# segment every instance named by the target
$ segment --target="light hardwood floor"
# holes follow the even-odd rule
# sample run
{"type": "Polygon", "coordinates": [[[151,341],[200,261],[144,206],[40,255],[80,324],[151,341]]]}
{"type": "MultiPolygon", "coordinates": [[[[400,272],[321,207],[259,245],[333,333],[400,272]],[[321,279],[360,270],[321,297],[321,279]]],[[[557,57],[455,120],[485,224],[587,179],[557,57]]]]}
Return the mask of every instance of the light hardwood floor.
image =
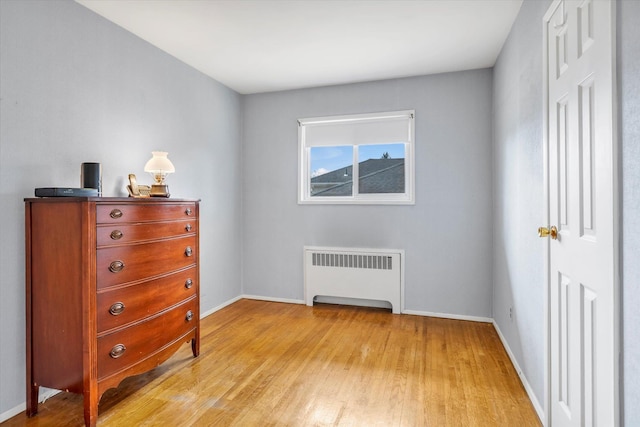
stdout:
{"type": "MultiPolygon", "coordinates": [[[[98,426],[428,426],[539,426],[540,422],[492,324],[405,315],[393,315],[389,311],[369,308],[326,305],[308,306],[249,300],[241,300],[201,320],[201,354],[196,360],[192,357],[190,345],[186,344],[167,362],[149,373],[127,379],[117,388],[105,392],[99,407],[98,426]]],[[[30,420],[22,413],[2,424],[9,426],[83,426],[82,396],[60,393],[39,406],[39,414],[30,420]]]]}

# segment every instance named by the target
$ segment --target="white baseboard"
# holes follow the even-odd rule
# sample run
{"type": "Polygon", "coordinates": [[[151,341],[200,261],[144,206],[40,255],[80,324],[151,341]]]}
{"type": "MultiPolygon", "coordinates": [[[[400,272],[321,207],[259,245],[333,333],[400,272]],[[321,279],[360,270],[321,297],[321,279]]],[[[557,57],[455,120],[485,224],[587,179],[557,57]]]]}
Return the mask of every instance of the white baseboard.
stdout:
{"type": "Polygon", "coordinates": [[[542,424],[544,425],[544,408],[540,404],[535,395],[527,379],[519,365],[504,336],[495,320],[491,320],[505,349],[526,391],[542,424]]]}
{"type": "Polygon", "coordinates": [[[242,296],[237,296],[207,311],[203,313],[201,313],[200,318],[202,319],[218,311],[227,306],[232,304],[237,301],[243,298],[242,296]]]}
{"type": "Polygon", "coordinates": [[[404,310],[401,314],[415,315],[429,317],[435,317],[456,320],[472,321],[477,322],[490,323],[494,322],[492,318],[483,317],[477,316],[459,315],[444,313],[426,312],[422,311],[410,310],[404,310]]]}
{"type": "MultiPolygon", "coordinates": [[[[238,301],[241,299],[246,299],[263,301],[287,303],[304,305],[306,300],[300,299],[291,299],[256,295],[242,294],[227,301],[201,314],[201,319],[206,317],[233,303],[238,301]]],[[[476,316],[460,315],[444,313],[429,312],[410,310],[404,310],[402,314],[423,316],[428,317],[435,317],[456,320],[475,321],[473,322],[495,323],[492,318],[476,316]]]]}
{"type": "Polygon", "coordinates": [[[289,299],[269,297],[253,295],[248,295],[244,294],[233,298],[201,314],[200,318],[202,319],[242,299],[260,300],[264,301],[275,302],[289,303],[296,304],[304,304],[304,300],[289,299]]]}
{"type": "MultiPolygon", "coordinates": [[[[492,323],[493,319],[491,318],[474,316],[458,315],[442,313],[426,312],[410,310],[404,310],[401,314],[415,315],[429,317],[434,317],[458,320],[474,321],[477,322],[492,323]]],[[[244,294],[237,298],[233,301],[244,298],[249,299],[266,301],[299,304],[305,304],[304,300],[278,298],[252,295],[248,295],[244,294]]],[[[380,305],[383,309],[388,307],[380,305]]]]}
{"type": "MultiPolygon", "coordinates": [[[[0,414],[0,423],[1,423],[17,415],[26,411],[26,402],[24,402],[0,414]]],[[[38,400],[40,404],[44,402],[51,397],[61,392],[60,390],[52,389],[41,387],[40,390],[38,400]]]]}
{"type": "Polygon", "coordinates": [[[1,423],[17,415],[26,410],[26,402],[23,402],[23,403],[0,414],[0,423],[1,423]]]}
{"type": "Polygon", "coordinates": [[[270,297],[263,296],[249,295],[244,294],[239,297],[241,298],[264,301],[277,302],[297,304],[300,304],[305,305],[305,300],[290,299],[270,297]]]}

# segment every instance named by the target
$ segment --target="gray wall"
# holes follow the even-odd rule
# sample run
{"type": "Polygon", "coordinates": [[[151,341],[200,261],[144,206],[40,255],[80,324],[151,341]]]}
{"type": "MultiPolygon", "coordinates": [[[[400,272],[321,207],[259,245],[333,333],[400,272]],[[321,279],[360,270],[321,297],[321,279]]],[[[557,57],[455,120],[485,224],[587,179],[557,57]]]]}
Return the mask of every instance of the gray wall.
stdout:
{"type": "Polygon", "coordinates": [[[24,197],[32,197],[35,186],[80,186],[80,163],[97,160],[103,164],[104,195],[122,195],[127,173],[136,173],[140,183],[151,183],[151,177],[142,170],[153,149],[167,150],[177,172],[168,178],[172,197],[201,198],[201,274],[202,312],[206,311],[240,294],[240,155],[241,97],[236,93],[169,56],[72,1],[26,1],[0,0],[0,207],[0,278],[0,415],[25,403],[24,262],[24,197]]]}
{"type": "MultiPolygon", "coordinates": [[[[494,173],[495,219],[493,316],[508,342],[541,405],[544,397],[543,311],[544,279],[544,243],[535,236],[535,230],[543,222],[542,91],[542,19],[551,1],[525,0],[507,41],[494,68],[494,173]],[[514,321],[509,320],[508,308],[514,306],[514,321]]],[[[623,352],[621,384],[623,388],[622,401],[624,426],[640,425],[640,346],[638,341],[640,318],[640,290],[640,184],[640,69],[640,30],[637,24],[640,20],[640,2],[633,0],[617,1],[617,66],[619,95],[619,143],[621,155],[622,198],[621,203],[622,227],[621,264],[623,352]]]]}
{"type": "Polygon", "coordinates": [[[622,288],[623,330],[623,372],[624,414],[625,426],[640,426],[640,254],[640,26],[640,2],[634,0],[618,1],[618,47],[619,131],[621,149],[622,181],[622,288]]]}
{"type": "Polygon", "coordinates": [[[542,19],[551,1],[535,1],[524,2],[494,68],[493,117],[494,141],[493,149],[494,163],[494,234],[493,263],[494,267],[493,316],[537,398],[539,406],[543,407],[544,385],[544,241],[537,237],[536,230],[544,222],[543,161],[543,142],[542,19]],[[509,308],[514,315],[510,318],[509,308]]]}
{"type": "Polygon", "coordinates": [[[245,96],[243,106],[244,131],[243,140],[244,177],[243,206],[243,290],[245,294],[300,300],[304,295],[302,258],[303,245],[387,248],[406,249],[405,308],[409,310],[486,317],[491,317],[491,235],[491,98],[492,70],[480,70],[403,79],[245,96]],[[415,108],[416,206],[297,205],[297,118],[397,110],[415,108]]]}

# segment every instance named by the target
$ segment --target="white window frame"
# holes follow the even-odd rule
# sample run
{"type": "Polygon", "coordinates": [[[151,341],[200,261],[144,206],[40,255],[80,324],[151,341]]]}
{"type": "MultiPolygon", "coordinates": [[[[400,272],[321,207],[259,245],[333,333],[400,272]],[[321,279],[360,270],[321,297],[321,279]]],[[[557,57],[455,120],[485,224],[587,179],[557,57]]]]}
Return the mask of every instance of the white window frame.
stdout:
{"type": "MultiPolygon", "coordinates": [[[[350,204],[411,205],[415,204],[415,171],[414,152],[415,130],[415,110],[403,110],[398,111],[310,118],[298,119],[298,156],[299,160],[298,175],[298,204],[350,204]],[[404,143],[405,161],[405,180],[404,193],[371,193],[359,194],[358,189],[359,180],[358,167],[358,145],[373,145],[365,142],[338,143],[336,146],[353,146],[353,189],[352,196],[311,196],[311,160],[310,155],[312,146],[320,146],[307,142],[307,132],[310,127],[366,123],[375,123],[396,122],[406,119],[406,135],[403,142],[391,140],[377,143],[404,143]]],[[[321,144],[325,146],[332,146],[329,144],[321,144]]]]}

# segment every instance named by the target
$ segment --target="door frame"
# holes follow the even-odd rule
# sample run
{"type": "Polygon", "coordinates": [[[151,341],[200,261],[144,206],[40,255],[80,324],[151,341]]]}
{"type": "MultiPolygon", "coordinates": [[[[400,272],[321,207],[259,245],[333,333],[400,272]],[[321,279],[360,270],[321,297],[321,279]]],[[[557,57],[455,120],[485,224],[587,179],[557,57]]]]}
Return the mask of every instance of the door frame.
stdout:
{"type": "MultiPolygon", "coordinates": [[[[615,427],[621,426],[620,387],[621,339],[620,260],[619,254],[621,237],[620,232],[620,157],[618,134],[618,113],[616,47],[616,29],[617,17],[616,0],[611,0],[612,80],[612,143],[613,207],[613,260],[614,272],[612,280],[614,288],[614,350],[614,383],[615,427]]],[[[548,67],[548,44],[547,27],[550,23],[553,12],[563,0],[552,0],[542,19],[543,35],[543,97],[543,194],[544,198],[543,209],[544,226],[548,226],[550,222],[550,210],[549,203],[550,191],[549,168],[549,119],[548,88],[549,84],[548,67]]],[[[544,417],[543,422],[545,426],[551,427],[551,395],[550,388],[551,384],[550,305],[550,239],[548,238],[544,248],[544,271],[545,283],[543,288],[544,296],[544,395],[543,399],[544,417]]]]}

